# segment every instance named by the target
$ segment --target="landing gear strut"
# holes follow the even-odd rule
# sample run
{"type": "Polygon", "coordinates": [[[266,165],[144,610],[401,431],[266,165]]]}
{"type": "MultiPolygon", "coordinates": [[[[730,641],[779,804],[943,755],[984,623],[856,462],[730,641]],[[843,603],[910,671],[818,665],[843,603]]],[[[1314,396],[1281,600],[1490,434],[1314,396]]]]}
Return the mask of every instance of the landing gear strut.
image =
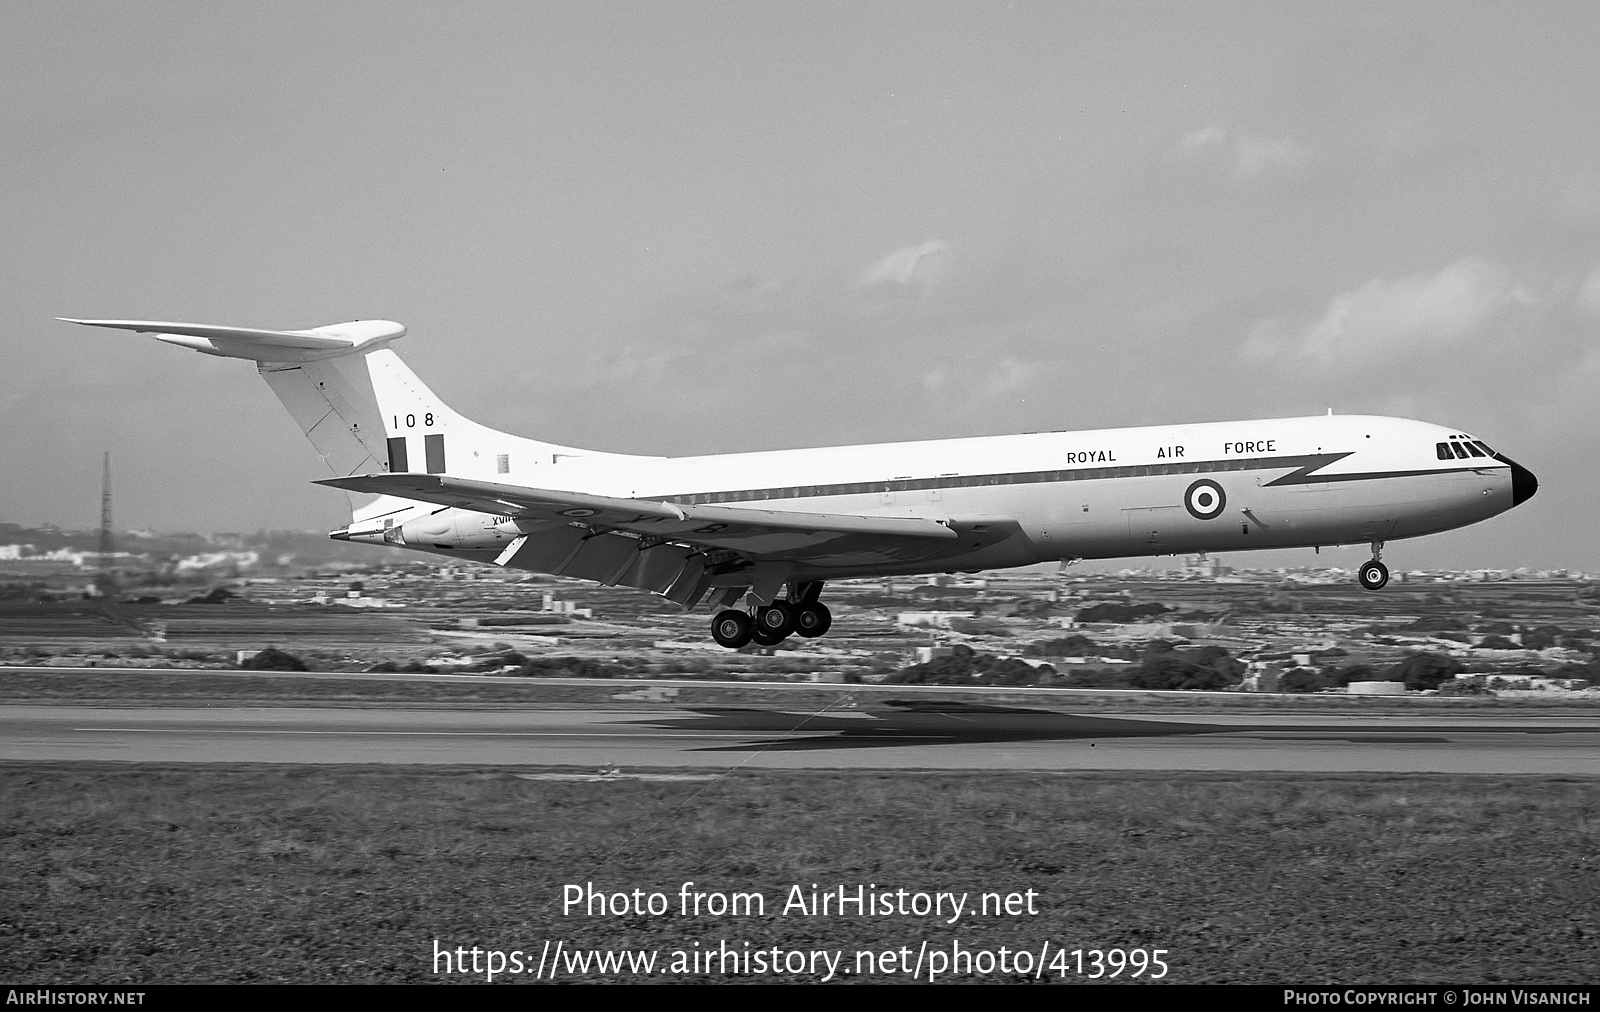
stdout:
{"type": "Polygon", "coordinates": [[[1382,589],[1387,583],[1389,579],[1389,572],[1387,568],[1380,560],[1383,542],[1375,540],[1372,544],[1373,558],[1361,566],[1358,572],[1358,580],[1363,588],[1374,591],[1382,589]]]}
{"type": "Polygon", "coordinates": [[[811,639],[825,634],[831,626],[832,619],[830,610],[818,600],[823,584],[819,580],[794,586],[786,599],[775,600],[772,604],[755,608],[753,613],[732,609],[719,612],[712,621],[712,637],[719,645],[736,650],[751,642],[764,646],[775,646],[793,633],[811,639]]]}

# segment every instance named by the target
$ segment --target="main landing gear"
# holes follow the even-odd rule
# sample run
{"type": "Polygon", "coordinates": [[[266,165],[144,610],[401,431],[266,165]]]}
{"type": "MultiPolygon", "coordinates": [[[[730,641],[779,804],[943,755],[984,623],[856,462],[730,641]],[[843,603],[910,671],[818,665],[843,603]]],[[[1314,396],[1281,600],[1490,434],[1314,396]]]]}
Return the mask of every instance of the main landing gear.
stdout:
{"type": "Polygon", "coordinates": [[[831,626],[831,611],[818,600],[823,584],[819,582],[803,584],[785,600],[776,600],[770,605],[756,607],[753,612],[731,609],[718,613],[712,621],[712,637],[719,645],[736,650],[751,642],[764,646],[775,646],[792,634],[811,639],[825,634],[831,626]]]}
{"type": "Polygon", "coordinates": [[[1373,558],[1361,566],[1358,572],[1358,580],[1363,588],[1374,591],[1382,589],[1389,580],[1389,572],[1387,568],[1380,560],[1383,542],[1376,541],[1372,543],[1373,558]]]}

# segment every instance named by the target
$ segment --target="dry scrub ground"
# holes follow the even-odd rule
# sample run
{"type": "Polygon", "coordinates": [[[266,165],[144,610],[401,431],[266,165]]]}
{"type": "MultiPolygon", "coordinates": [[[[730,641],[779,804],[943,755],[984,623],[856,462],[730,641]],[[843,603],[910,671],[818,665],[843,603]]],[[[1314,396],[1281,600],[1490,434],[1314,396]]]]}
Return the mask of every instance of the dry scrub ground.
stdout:
{"type": "Polygon", "coordinates": [[[0,978],[21,983],[398,982],[434,980],[433,944],[540,952],[544,945],[657,949],[665,966],[673,950],[714,947],[846,950],[932,947],[1165,949],[1172,982],[1594,982],[1600,976],[1600,794],[1594,781],[1526,778],[1237,775],[739,774],[708,782],[547,782],[502,771],[244,766],[220,769],[23,764],[0,766],[0,978]],[[1037,916],[966,916],[953,926],[932,918],[781,915],[790,885],[972,892],[1037,891],[1037,916]],[[592,881],[604,891],[661,891],[673,900],[672,915],[563,916],[562,886],[592,881]],[[682,882],[701,890],[760,891],[768,900],[765,916],[674,916],[682,882]]]}

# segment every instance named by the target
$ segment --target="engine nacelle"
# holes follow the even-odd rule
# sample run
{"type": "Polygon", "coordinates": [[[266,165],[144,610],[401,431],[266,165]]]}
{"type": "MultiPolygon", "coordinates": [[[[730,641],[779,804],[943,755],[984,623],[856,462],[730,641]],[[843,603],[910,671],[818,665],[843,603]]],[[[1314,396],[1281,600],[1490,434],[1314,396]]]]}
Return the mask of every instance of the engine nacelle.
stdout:
{"type": "Polygon", "coordinates": [[[418,547],[478,550],[500,550],[522,533],[514,520],[508,517],[452,508],[440,513],[415,519],[390,529],[385,540],[418,547]]]}

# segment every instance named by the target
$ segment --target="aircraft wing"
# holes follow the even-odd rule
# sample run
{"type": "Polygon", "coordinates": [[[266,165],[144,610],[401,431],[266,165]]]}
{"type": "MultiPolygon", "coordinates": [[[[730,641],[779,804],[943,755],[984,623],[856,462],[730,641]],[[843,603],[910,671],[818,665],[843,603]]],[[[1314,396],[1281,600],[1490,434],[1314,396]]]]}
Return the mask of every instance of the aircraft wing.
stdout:
{"type": "Polygon", "coordinates": [[[380,473],[322,480],[318,484],[359,492],[383,494],[492,514],[617,531],[627,531],[655,539],[730,549],[746,554],[787,553],[811,543],[828,542],[847,535],[938,541],[959,539],[959,533],[947,525],[925,518],[794,512],[725,505],[682,505],[648,500],[539,489],[419,473],[380,473]]]}
{"type": "Polygon", "coordinates": [[[741,505],[683,504],[524,487],[420,473],[379,473],[321,480],[319,484],[352,491],[382,494],[515,519],[523,534],[504,548],[498,564],[650,590],[691,609],[713,586],[735,594],[748,585],[769,598],[797,568],[813,571],[855,571],[972,557],[976,550],[1022,536],[1017,520],[1007,517],[976,517],[939,521],[923,518],[781,511],[741,505]]]}

